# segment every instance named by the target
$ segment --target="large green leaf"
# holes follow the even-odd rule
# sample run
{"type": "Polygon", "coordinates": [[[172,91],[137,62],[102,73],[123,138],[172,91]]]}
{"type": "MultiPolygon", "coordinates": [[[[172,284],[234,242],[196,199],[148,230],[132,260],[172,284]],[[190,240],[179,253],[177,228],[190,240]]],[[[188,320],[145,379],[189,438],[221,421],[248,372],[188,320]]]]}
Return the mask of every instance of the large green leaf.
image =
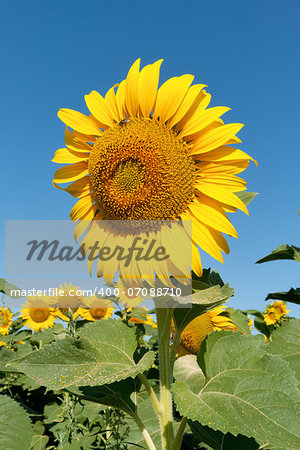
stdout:
{"type": "Polygon", "coordinates": [[[186,304],[192,303],[191,307],[184,307],[176,308],[174,312],[174,319],[176,327],[180,330],[184,329],[194,318],[219,305],[223,303],[231,297],[234,293],[234,289],[230,288],[228,284],[221,287],[217,285],[210,288],[198,291],[190,296],[186,297],[186,304]]]}
{"type": "Polygon", "coordinates": [[[60,389],[71,385],[80,386],[92,386],[110,383],[134,376],[150,368],[154,360],[154,352],[147,352],[136,365],[133,356],[136,347],[135,328],[130,328],[117,319],[107,319],[90,324],[80,329],[80,336],[76,340],[69,338],[58,340],[54,343],[45,346],[40,350],[10,363],[11,366],[31,377],[38,383],[53,389],[60,389]]]}
{"type": "Polygon", "coordinates": [[[204,425],[225,433],[229,432],[235,436],[239,434],[255,438],[259,444],[268,448],[286,450],[294,450],[299,447],[300,437],[300,407],[299,403],[300,393],[297,387],[297,381],[287,363],[277,356],[268,354],[263,347],[263,338],[259,336],[248,336],[222,331],[217,333],[213,333],[202,343],[198,357],[198,362],[206,378],[206,384],[198,394],[194,393],[186,382],[176,382],[173,387],[174,398],[179,412],[193,421],[199,421],[204,425]]]}
{"type": "Polygon", "coordinates": [[[256,262],[258,264],[271,261],[280,260],[295,260],[300,263],[300,248],[292,245],[290,245],[284,244],[279,246],[275,249],[268,255],[264,257],[256,262]]]}
{"type": "Polygon", "coordinates": [[[280,326],[276,328],[272,334],[272,338],[267,347],[268,351],[275,355],[279,355],[283,359],[289,363],[290,368],[294,371],[299,383],[300,383],[300,320],[294,318],[283,322],[280,326]]]}
{"type": "Polygon", "coordinates": [[[30,419],[26,411],[13,399],[5,395],[0,395],[0,449],[10,450],[31,449],[31,443],[34,433],[30,419]]]}
{"type": "Polygon", "coordinates": [[[223,434],[221,431],[217,431],[210,428],[206,426],[202,426],[199,422],[195,422],[189,421],[189,425],[193,433],[201,442],[210,446],[214,450],[258,450],[260,446],[253,438],[249,438],[245,436],[239,434],[236,436],[234,436],[230,433],[223,434]]]}
{"type": "Polygon", "coordinates": [[[286,292],[282,292],[270,293],[267,295],[266,300],[273,299],[281,300],[287,302],[295,303],[296,304],[300,304],[300,288],[296,288],[296,289],[291,288],[290,290],[286,292]]]}

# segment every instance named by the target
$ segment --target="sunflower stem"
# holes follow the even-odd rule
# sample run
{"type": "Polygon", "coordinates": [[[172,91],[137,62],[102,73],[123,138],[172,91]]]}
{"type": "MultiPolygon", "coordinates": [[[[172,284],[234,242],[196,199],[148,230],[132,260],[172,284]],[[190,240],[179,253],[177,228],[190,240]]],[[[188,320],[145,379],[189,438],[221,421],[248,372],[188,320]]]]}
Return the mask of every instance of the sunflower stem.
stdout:
{"type": "Polygon", "coordinates": [[[157,450],[150,435],[148,431],[145,427],[143,423],[138,415],[134,413],[132,413],[129,415],[133,418],[141,432],[145,441],[147,445],[149,450],[157,450]]]}
{"type": "Polygon", "coordinates": [[[144,374],[139,374],[138,376],[145,387],[147,391],[152,404],[153,408],[159,418],[163,411],[158,399],[153,389],[144,374]]]}
{"type": "Polygon", "coordinates": [[[174,337],[172,344],[171,351],[171,372],[173,377],[173,375],[174,365],[178,348],[179,343],[180,339],[180,334],[181,334],[180,330],[176,327],[174,337]]]}
{"type": "Polygon", "coordinates": [[[159,417],[161,433],[162,450],[170,450],[174,439],[173,428],[172,403],[171,385],[172,381],[172,372],[170,354],[170,331],[172,314],[173,310],[168,308],[156,308],[158,336],[159,367],[160,375],[160,403],[162,411],[159,417]]]}
{"type": "Polygon", "coordinates": [[[187,417],[182,417],[174,440],[172,445],[171,450],[180,450],[183,437],[187,422],[187,417]]]}

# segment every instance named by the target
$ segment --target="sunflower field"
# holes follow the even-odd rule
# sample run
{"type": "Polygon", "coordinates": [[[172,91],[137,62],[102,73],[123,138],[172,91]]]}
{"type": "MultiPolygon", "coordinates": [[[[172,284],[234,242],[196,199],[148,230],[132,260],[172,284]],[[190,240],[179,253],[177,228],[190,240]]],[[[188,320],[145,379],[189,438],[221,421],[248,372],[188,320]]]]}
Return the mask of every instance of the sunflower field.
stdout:
{"type": "MultiPolygon", "coordinates": [[[[86,450],[90,449],[209,450],[300,450],[300,394],[299,385],[300,319],[291,317],[288,303],[300,304],[300,288],[267,294],[267,307],[243,310],[230,307],[227,302],[234,294],[234,289],[214,270],[202,268],[206,253],[220,263],[230,249],[225,237],[238,238],[231,216],[239,210],[249,215],[247,207],[257,194],[247,191],[246,181],[239,176],[256,160],[238,148],[242,140],[237,135],[244,125],[239,123],[225,123],[223,116],[231,108],[211,105],[211,94],[189,74],[172,77],[160,84],[162,58],[141,68],[139,58],[131,66],[125,78],[111,87],[102,95],[94,90],[84,96],[88,114],[67,108],[60,108],[57,115],[64,125],[65,146],[56,150],[52,162],[63,165],[55,171],[52,187],[73,196],[69,222],[73,227],[75,254],[69,244],[57,250],[59,240],[48,241],[26,240],[26,228],[12,236],[14,241],[22,240],[32,247],[24,260],[26,267],[44,267],[45,255],[49,252],[46,275],[51,279],[51,261],[56,261],[61,281],[58,287],[30,294],[23,288],[1,278],[2,303],[0,311],[0,449],[11,450],[86,450]],[[75,260],[82,263],[81,270],[94,281],[101,280],[106,288],[88,295],[64,273],[75,260]],[[15,299],[23,297],[21,308],[13,307],[15,299]]],[[[256,263],[287,259],[300,263],[300,249],[295,246],[282,245],[256,263]]],[[[47,233],[46,225],[38,222],[36,231],[47,233]]],[[[50,222],[51,233],[58,232],[60,224],[50,222]]],[[[22,258],[21,252],[12,262],[17,266],[22,258]]]]}

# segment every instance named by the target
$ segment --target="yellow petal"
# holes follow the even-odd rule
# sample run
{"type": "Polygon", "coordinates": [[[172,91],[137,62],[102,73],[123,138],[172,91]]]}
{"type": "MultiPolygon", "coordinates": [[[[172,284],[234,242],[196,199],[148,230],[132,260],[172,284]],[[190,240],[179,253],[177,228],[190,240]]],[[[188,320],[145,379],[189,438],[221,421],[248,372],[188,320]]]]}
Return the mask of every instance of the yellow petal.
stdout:
{"type": "Polygon", "coordinates": [[[207,227],[205,225],[194,218],[193,221],[193,238],[198,245],[207,253],[217,260],[223,263],[223,257],[219,247],[216,243],[212,236],[208,231],[207,227]]]}
{"type": "Polygon", "coordinates": [[[192,82],[194,78],[194,76],[188,74],[180,77],[174,77],[166,81],[159,89],[157,94],[157,98],[153,113],[153,118],[156,119],[159,117],[162,123],[166,122],[177,110],[186,94],[188,89],[192,82]]]}
{"type": "Polygon", "coordinates": [[[125,107],[125,94],[126,80],[123,80],[119,85],[116,94],[116,100],[120,117],[122,121],[125,117],[126,112],[125,107]]]}
{"type": "Polygon", "coordinates": [[[91,151],[92,147],[90,144],[81,140],[77,137],[76,136],[74,132],[72,133],[66,126],[65,137],[65,141],[66,145],[69,149],[73,151],[86,153],[91,151]]]}
{"type": "Polygon", "coordinates": [[[54,183],[52,184],[58,189],[63,190],[69,193],[74,197],[76,198],[80,198],[85,196],[90,193],[90,187],[89,178],[90,177],[86,176],[74,182],[69,186],[67,188],[63,188],[54,183]]]}
{"type": "Polygon", "coordinates": [[[120,117],[114,89],[117,86],[115,85],[106,93],[105,98],[105,102],[107,106],[114,121],[115,120],[118,124],[122,119],[122,117],[120,117]]]}
{"type": "Polygon", "coordinates": [[[227,107],[216,107],[210,108],[205,110],[198,114],[195,114],[191,120],[187,122],[177,137],[182,137],[189,136],[202,130],[208,126],[212,122],[231,109],[227,107]]]}
{"type": "Polygon", "coordinates": [[[207,152],[223,145],[230,139],[243,127],[243,124],[226,124],[228,125],[223,125],[216,128],[212,129],[205,133],[200,137],[195,142],[190,151],[190,155],[198,154],[202,153],[207,152]]]}
{"type": "Polygon", "coordinates": [[[200,99],[204,95],[200,91],[207,85],[201,84],[203,85],[198,84],[191,86],[188,90],[181,104],[178,109],[174,115],[167,124],[171,127],[172,127],[176,124],[189,112],[190,112],[194,105],[198,103],[200,99]]]}
{"type": "Polygon", "coordinates": [[[81,133],[85,134],[89,134],[99,136],[101,133],[96,123],[89,117],[81,113],[74,110],[63,108],[65,109],[60,109],[58,113],[58,117],[68,126],[81,133]]]}
{"type": "Polygon", "coordinates": [[[83,161],[87,161],[90,155],[86,153],[74,152],[71,151],[66,148],[61,148],[56,151],[55,154],[54,159],[53,157],[52,162],[59,163],[59,164],[66,163],[74,163],[83,161]]]}
{"type": "Polygon", "coordinates": [[[176,126],[176,129],[181,130],[185,125],[185,124],[193,118],[195,114],[198,114],[206,108],[209,104],[211,99],[211,94],[207,93],[205,89],[203,89],[199,94],[195,102],[185,115],[176,126]]]}
{"type": "Polygon", "coordinates": [[[96,91],[92,91],[89,95],[85,95],[85,100],[88,108],[94,117],[102,124],[107,127],[112,127],[114,124],[114,122],[110,113],[110,112],[107,107],[104,98],[96,91]]]}
{"type": "Polygon", "coordinates": [[[202,265],[201,260],[200,253],[196,243],[193,240],[192,249],[192,268],[195,274],[199,277],[201,277],[203,273],[202,265]]]}
{"type": "Polygon", "coordinates": [[[231,147],[221,146],[211,151],[203,153],[201,153],[201,160],[206,161],[210,161],[225,162],[229,161],[248,160],[252,160],[257,165],[257,161],[256,161],[250,156],[246,153],[240,150],[231,147]]]}
{"type": "Polygon", "coordinates": [[[134,62],[129,71],[126,79],[125,94],[125,103],[130,117],[136,117],[139,109],[139,101],[138,97],[139,91],[139,74],[140,58],[134,62]]]}
{"type": "Polygon", "coordinates": [[[143,117],[149,117],[152,110],[154,106],[156,98],[159,79],[160,67],[164,59],[160,59],[153,64],[148,65],[143,68],[140,73],[139,80],[139,102],[141,111],[143,117]]]}
{"type": "Polygon", "coordinates": [[[82,178],[88,174],[88,167],[87,162],[80,162],[74,164],[70,166],[66,166],[61,168],[56,171],[54,177],[53,182],[58,183],[65,183],[77,180],[81,178],[82,178]]]}
{"type": "Polygon", "coordinates": [[[197,183],[201,185],[206,183],[210,184],[223,185],[225,188],[230,189],[234,192],[238,192],[240,188],[240,190],[244,190],[246,187],[246,181],[239,177],[233,175],[219,173],[213,174],[212,173],[208,174],[204,172],[203,172],[197,180],[197,183]]]}
{"type": "Polygon", "coordinates": [[[225,186],[206,183],[201,184],[196,182],[195,188],[204,194],[217,200],[229,206],[237,208],[249,215],[248,211],[244,203],[231,191],[223,187],[225,186]]]}
{"type": "Polygon", "coordinates": [[[73,207],[70,213],[70,217],[72,221],[76,221],[84,217],[86,213],[90,212],[93,206],[93,201],[91,196],[90,194],[80,199],[73,207]]]}
{"type": "MultiPolygon", "coordinates": [[[[75,130],[73,130],[73,133],[75,137],[81,141],[83,141],[87,143],[94,143],[97,141],[98,137],[98,136],[93,135],[89,135],[81,133],[75,130]]],[[[99,130],[100,134],[102,134],[102,132],[103,131],[99,130]]],[[[97,123],[96,125],[98,126],[97,123]]]]}
{"type": "Polygon", "coordinates": [[[216,201],[205,196],[195,199],[195,201],[189,205],[189,208],[195,217],[197,217],[200,221],[213,228],[220,231],[237,238],[238,234],[226,215],[216,201]]]}
{"type": "Polygon", "coordinates": [[[207,175],[210,174],[229,174],[234,175],[238,174],[243,171],[247,168],[249,164],[249,160],[245,159],[246,160],[232,161],[220,163],[212,162],[206,162],[202,161],[201,163],[196,164],[196,166],[199,170],[201,174],[204,173],[207,175]]]}

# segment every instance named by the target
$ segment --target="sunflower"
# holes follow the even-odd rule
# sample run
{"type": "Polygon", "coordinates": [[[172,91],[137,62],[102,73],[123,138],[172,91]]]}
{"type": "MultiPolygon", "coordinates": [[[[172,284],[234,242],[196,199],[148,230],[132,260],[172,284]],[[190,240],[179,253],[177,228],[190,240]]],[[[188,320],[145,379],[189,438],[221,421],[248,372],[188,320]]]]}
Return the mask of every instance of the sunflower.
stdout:
{"type": "Polygon", "coordinates": [[[24,326],[28,326],[28,328],[33,330],[34,332],[39,330],[53,327],[57,316],[57,310],[54,308],[48,308],[49,301],[45,298],[28,297],[28,300],[23,307],[20,312],[21,317],[25,322],[24,326]]]}
{"type": "MultiPolygon", "coordinates": [[[[97,238],[91,239],[92,234],[99,233],[101,221],[127,221],[128,235],[136,230],[128,221],[142,221],[147,236],[151,234],[173,254],[168,261],[156,261],[148,268],[142,263],[133,262],[129,268],[112,260],[105,264],[98,259],[97,274],[110,283],[117,268],[123,277],[135,278],[156,276],[168,278],[168,274],[175,275],[174,265],[179,273],[187,274],[187,261],[180,254],[187,241],[192,249],[190,265],[199,277],[203,273],[198,247],[219,261],[223,262],[222,252],[229,254],[229,247],[222,233],[238,238],[238,234],[226,215],[239,209],[248,214],[247,208],[235,193],[246,189],[246,181],[236,176],[246,169],[251,157],[242,151],[230,145],[242,142],[236,135],[244,125],[238,123],[224,124],[221,116],[230,109],[223,106],[208,108],[211,96],[205,89],[205,84],[193,84],[194,76],[187,74],[169,79],[158,88],[161,59],[140,69],[140,58],[131,67],[126,78],[108,90],[104,98],[95,90],[84,97],[90,113],[88,116],[70,109],[59,109],[58,116],[66,125],[65,139],[66,147],[56,151],[53,161],[60,164],[69,164],[56,171],[53,182],[55,187],[66,191],[78,200],[69,214],[73,222],[79,221],[75,229],[76,240],[88,229],[90,236],[85,242],[87,249],[97,238]],[[179,238],[180,246],[170,236],[172,226],[179,238]],[[193,235],[189,232],[187,221],[193,221],[193,235]],[[58,185],[71,182],[68,187],[63,188],[58,185]],[[177,227],[169,221],[179,222],[181,226],[177,227]]],[[[100,239],[100,247],[113,245],[118,235],[118,245],[126,244],[126,238],[111,226],[100,239]]],[[[87,264],[91,271],[92,260],[87,264]]]]}
{"type": "Polygon", "coordinates": [[[0,306],[0,333],[1,335],[5,335],[9,333],[9,329],[12,323],[12,314],[8,308],[2,306],[1,308],[0,306]]]}
{"type": "Polygon", "coordinates": [[[141,308],[136,308],[132,309],[130,308],[126,311],[129,313],[129,317],[130,317],[128,321],[137,325],[142,324],[153,326],[151,327],[155,329],[157,328],[157,324],[156,322],[148,312],[148,310],[145,306],[141,308]]]}
{"type": "Polygon", "coordinates": [[[275,324],[280,322],[284,317],[286,315],[291,311],[287,309],[287,305],[281,301],[276,301],[267,306],[264,317],[264,320],[267,325],[275,325],[275,324]]]}
{"type": "Polygon", "coordinates": [[[130,308],[135,308],[144,300],[142,296],[139,295],[138,286],[133,283],[129,286],[127,285],[120,279],[116,285],[116,289],[120,290],[119,291],[119,295],[118,296],[119,300],[125,307],[130,308]]]}
{"type": "MultiPolygon", "coordinates": [[[[114,308],[110,307],[103,307],[101,308],[79,308],[79,315],[85,320],[94,321],[104,319],[108,319],[113,314],[114,310],[114,308]]],[[[110,301],[109,304],[111,305],[110,301]]]]}
{"type": "Polygon", "coordinates": [[[67,322],[70,320],[68,316],[70,310],[72,311],[73,319],[75,319],[80,315],[79,308],[85,304],[86,298],[80,295],[76,294],[82,290],[77,286],[73,286],[71,283],[69,284],[64,283],[65,286],[59,285],[59,289],[62,295],[56,296],[51,297],[50,301],[50,305],[56,308],[56,315],[61,319],[67,322]]]}
{"type": "Polygon", "coordinates": [[[237,331],[237,327],[233,324],[231,319],[229,316],[229,311],[225,309],[224,311],[225,306],[219,306],[210,311],[203,314],[197,317],[190,322],[182,332],[180,338],[180,342],[178,350],[178,356],[183,356],[186,354],[193,354],[197,355],[199,351],[201,343],[209,333],[221,330],[228,330],[237,331]]]}

